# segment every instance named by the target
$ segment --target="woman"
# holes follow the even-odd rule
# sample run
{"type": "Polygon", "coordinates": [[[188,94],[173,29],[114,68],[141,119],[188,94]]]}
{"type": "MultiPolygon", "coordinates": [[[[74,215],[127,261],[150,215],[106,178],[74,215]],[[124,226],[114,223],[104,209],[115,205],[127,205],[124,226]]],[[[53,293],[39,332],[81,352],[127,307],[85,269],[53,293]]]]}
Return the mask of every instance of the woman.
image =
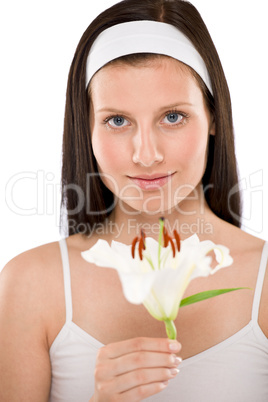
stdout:
{"type": "Polygon", "coordinates": [[[237,182],[230,98],[224,74],[216,51],[201,17],[192,5],[183,1],[143,0],[125,0],[107,10],[95,19],[81,38],[70,71],[67,93],[63,149],[63,205],[67,210],[69,236],[65,242],[48,244],[18,256],[7,265],[1,275],[0,345],[1,401],[139,401],[145,399],[155,401],[266,401],[268,393],[268,310],[268,283],[265,271],[267,260],[267,245],[239,229],[240,201],[239,193],[233,191],[237,182]],[[81,253],[94,245],[99,238],[130,244],[142,227],[150,237],[157,238],[156,224],[160,216],[165,216],[167,229],[177,228],[183,240],[196,232],[201,240],[210,239],[229,248],[234,261],[232,266],[208,278],[192,281],[184,296],[210,289],[244,286],[250,289],[207,300],[181,310],[175,323],[178,331],[178,342],[167,340],[162,323],[151,318],[143,307],[129,304],[124,298],[117,274],[108,268],[100,268],[83,260],[81,253]]]}

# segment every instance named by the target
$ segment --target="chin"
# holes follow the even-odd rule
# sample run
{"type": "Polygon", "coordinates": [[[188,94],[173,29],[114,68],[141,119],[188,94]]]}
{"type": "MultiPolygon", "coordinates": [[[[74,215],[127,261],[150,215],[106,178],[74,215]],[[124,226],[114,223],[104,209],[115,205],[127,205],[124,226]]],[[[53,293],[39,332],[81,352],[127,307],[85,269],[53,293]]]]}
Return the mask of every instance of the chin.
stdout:
{"type": "Polygon", "coordinates": [[[152,198],[138,202],[122,202],[124,201],[119,202],[119,209],[124,213],[134,216],[141,214],[147,214],[151,216],[155,215],[157,220],[162,214],[166,216],[172,212],[173,212],[176,207],[175,205],[171,205],[163,200],[155,199],[152,198]]]}

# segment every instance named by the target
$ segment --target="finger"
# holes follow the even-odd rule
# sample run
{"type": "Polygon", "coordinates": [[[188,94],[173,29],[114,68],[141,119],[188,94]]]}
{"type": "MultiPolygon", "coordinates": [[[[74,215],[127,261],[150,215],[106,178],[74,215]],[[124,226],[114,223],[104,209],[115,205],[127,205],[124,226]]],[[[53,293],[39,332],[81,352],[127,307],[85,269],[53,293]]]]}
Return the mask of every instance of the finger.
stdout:
{"type": "Polygon", "coordinates": [[[115,376],[127,372],[135,370],[142,368],[151,368],[160,367],[169,368],[173,368],[177,367],[181,360],[180,358],[173,354],[160,352],[151,352],[144,351],[140,352],[136,352],[125,355],[117,359],[111,360],[109,362],[115,376]]]}
{"type": "Polygon", "coordinates": [[[175,340],[171,340],[163,338],[151,338],[141,337],[139,338],[135,338],[124,341],[119,342],[110,344],[100,349],[99,358],[100,360],[105,359],[111,359],[116,358],[129,353],[140,351],[152,351],[163,352],[176,353],[180,351],[181,347],[180,343],[175,340]]]}
{"type": "Polygon", "coordinates": [[[158,352],[152,352],[142,351],[140,352],[136,352],[124,355],[116,359],[109,359],[100,363],[96,364],[95,375],[96,379],[100,381],[106,381],[114,377],[136,370],[144,368],[175,368],[181,363],[181,359],[175,355],[170,353],[158,352]]]}
{"type": "Polygon", "coordinates": [[[120,393],[125,392],[133,388],[147,384],[158,383],[168,381],[174,378],[180,371],[176,368],[170,368],[172,369],[164,368],[155,368],[153,369],[141,369],[116,377],[114,384],[116,391],[120,393]]]}
{"type": "Polygon", "coordinates": [[[168,383],[169,382],[157,382],[159,383],[146,384],[139,387],[137,387],[125,392],[118,395],[117,401],[120,402],[139,402],[147,398],[160,392],[167,387],[168,383]]]}

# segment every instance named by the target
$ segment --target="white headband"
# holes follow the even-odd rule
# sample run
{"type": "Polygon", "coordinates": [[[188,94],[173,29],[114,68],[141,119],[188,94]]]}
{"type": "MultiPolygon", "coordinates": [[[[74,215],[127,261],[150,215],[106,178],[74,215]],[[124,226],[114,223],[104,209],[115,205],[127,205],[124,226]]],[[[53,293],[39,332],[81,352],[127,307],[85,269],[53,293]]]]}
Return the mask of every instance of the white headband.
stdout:
{"type": "Polygon", "coordinates": [[[96,39],[92,46],[87,59],[86,74],[86,87],[94,74],[102,67],[110,61],[125,55],[137,53],[152,53],[170,56],[184,63],[194,69],[203,80],[212,95],[213,93],[210,78],[205,64],[202,58],[190,40],[176,28],[170,24],[153,21],[141,20],[143,21],[133,21],[115,25],[103,31],[96,39]]]}

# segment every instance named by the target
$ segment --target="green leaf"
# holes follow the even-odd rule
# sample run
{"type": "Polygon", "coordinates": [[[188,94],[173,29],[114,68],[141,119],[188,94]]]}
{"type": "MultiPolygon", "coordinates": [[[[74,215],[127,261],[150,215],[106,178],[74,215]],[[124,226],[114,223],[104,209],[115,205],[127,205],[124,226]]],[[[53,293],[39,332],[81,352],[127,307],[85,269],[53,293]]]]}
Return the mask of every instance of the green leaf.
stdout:
{"type": "Polygon", "coordinates": [[[253,290],[250,288],[244,287],[240,287],[238,288],[218,289],[201,292],[188,297],[181,300],[180,307],[186,306],[191,304],[195,303],[226,293],[238,290],[246,289],[250,289],[253,290]]]}

